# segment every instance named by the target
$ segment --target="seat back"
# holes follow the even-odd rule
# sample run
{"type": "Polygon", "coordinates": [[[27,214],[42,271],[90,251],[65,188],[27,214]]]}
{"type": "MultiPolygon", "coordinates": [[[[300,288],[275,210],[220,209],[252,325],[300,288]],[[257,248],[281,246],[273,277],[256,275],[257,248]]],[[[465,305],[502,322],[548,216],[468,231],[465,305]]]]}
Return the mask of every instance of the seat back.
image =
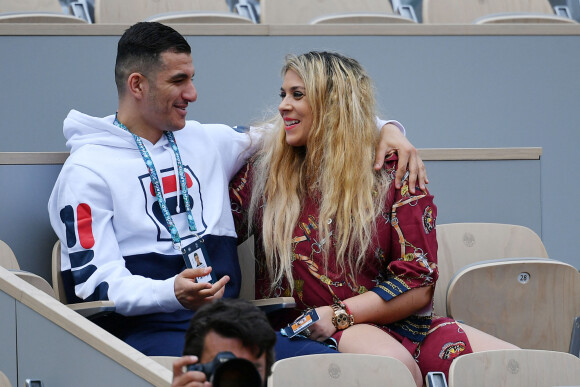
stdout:
{"type": "Polygon", "coordinates": [[[130,24],[145,20],[155,15],[173,12],[190,11],[200,11],[229,12],[229,8],[226,2],[222,0],[121,0],[95,0],[94,10],[95,12],[95,23],[130,24]]]}
{"type": "Polygon", "coordinates": [[[457,272],[450,282],[447,295],[447,306],[448,316],[523,348],[532,349],[540,349],[566,352],[570,351],[575,317],[580,315],[580,274],[574,266],[552,259],[528,259],[521,258],[487,261],[467,266],[457,272]]]}
{"type": "Polygon", "coordinates": [[[6,375],[0,370],[0,387],[12,387],[12,385],[10,381],[6,375]]]}
{"type": "Polygon", "coordinates": [[[335,387],[370,386],[411,387],[416,385],[410,372],[402,362],[394,358],[374,355],[339,353],[341,354],[324,354],[300,356],[283,359],[275,362],[272,368],[272,373],[268,379],[268,387],[321,386],[331,386],[335,387]]]}
{"type": "Polygon", "coordinates": [[[422,0],[422,11],[423,23],[430,24],[472,24],[475,20],[484,16],[500,13],[526,13],[555,14],[550,4],[549,0],[422,0]]]}
{"type": "Polygon", "coordinates": [[[68,303],[66,295],[63,284],[61,273],[61,244],[59,240],[53,245],[52,254],[51,269],[52,277],[52,282],[54,291],[58,300],[64,304],[68,303]]]}
{"type": "Polygon", "coordinates": [[[220,24],[225,23],[248,24],[254,24],[254,22],[248,18],[233,13],[225,12],[191,12],[184,11],[180,12],[173,12],[155,15],[145,20],[148,21],[154,21],[166,24],[173,23],[211,23],[220,24]]]}
{"type": "Polygon", "coordinates": [[[346,0],[260,0],[260,18],[261,24],[309,24],[312,19],[325,15],[334,14],[369,12],[389,14],[393,14],[393,10],[389,1],[379,0],[358,0],[356,1],[346,0]]]}
{"type": "Polygon", "coordinates": [[[20,268],[17,260],[15,255],[10,247],[4,241],[0,240],[0,266],[1,266],[9,270],[19,270],[20,268]]]}
{"type": "Polygon", "coordinates": [[[20,267],[16,257],[12,250],[4,241],[0,240],[0,265],[22,279],[53,297],[55,297],[53,289],[49,283],[44,278],[30,272],[20,270],[20,267]]]}
{"type": "Polygon", "coordinates": [[[63,9],[60,4],[58,0],[2,0],[0,3],[0,13],[15,12],[44,12],[63,13],[63,9]]]}
{"type": "Polygon", "coordinates": [[[0,23],[49,23],[72,24],[88,24],[87,21],[78,17],[61,13],[37,12],[16,12],[14,13],[10,13],[0,14],[0,23]]]}
{"type": "Polygon", "coordinates": [[[544,24],[564,23],[569,24],[578,24],[578,22],[573,19],[566,17],[549,14],[525,13],[527,14],[513,13],[501,13],[499,14],[495,14],[489,15],[479,18],[474,21],[474,24],[512,24],[516,23],[537,24],[539,23],[544,24]]]}
{"type": "Polygon", "coordinates": [[[437,225],[438,259],[439,278],[434,292],[434,312],[442,316],[446,316],[446,297],[448,284],[454,273],[462,267],[479,261],[506,258],[530,257],[539,258],[548,258],[547,252],[539,236],[532,230],[523,226],[493,223],[454,223],[437,225]]]}
{"type": "Polygon", "coordinates": [[[241,298],[250,301],[255,299],[255,262],[256,262],[254,254],[254,237],[252,236],[238,246],[237,250],[241,271],[241,276],[242,280],[239,298],[241,298]]]}
{"type": "Polygon", "coordinates": [[[368,13],[360,12],[356,13],[339,14],[329,14],[318,17],[311,20],[309,24],[391,24],[395,23],[402,24],[412,24],[416,22],[408,18],[399,15],[380,13],[368,13]]]}
{"type": "Polygon", "coordinates": [[[540,387],[565,386],[578,386],[580,379],[580,359],[570,354],[559,352],[536,350],[498,350],[473,353],[460,356],[451,363],[448,381],[449,387],[479,386],[540,387]]]}

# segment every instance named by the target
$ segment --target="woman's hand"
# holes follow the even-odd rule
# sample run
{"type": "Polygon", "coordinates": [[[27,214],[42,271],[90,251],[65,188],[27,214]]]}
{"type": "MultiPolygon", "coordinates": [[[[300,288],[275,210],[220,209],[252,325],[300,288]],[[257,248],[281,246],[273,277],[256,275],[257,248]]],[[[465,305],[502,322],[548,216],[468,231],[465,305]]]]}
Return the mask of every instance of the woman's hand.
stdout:
{"type": "Polygon", "coordinates": [[[417,184],[421,190],[425,191],[425,186],[428,182],[425,166],[416,149],[401,132],[397,126],[389,123],[384,126],[381,130],[381,137],[376,147],[375,160],[375,170],[379,170],[383,166],[386,155],[395,152],[398,154],[398,168],[395,179],[395,185],[398,190],[402,185],[402,179],[408,169],[409,173],[409,189],[412,194],[415,194],[415,188],[417,184]]]}
{"type": "Polygon", "coordinates": [[[323,341],[327,339],[335,333],[336,329],[332,322],[332,317],[334,316],[334,312],[331,306],[323,306],[315,309],[319,317],[318,321],[309,327],[311,333],[309,337],[310,339],[318,341],[323,341]]]}

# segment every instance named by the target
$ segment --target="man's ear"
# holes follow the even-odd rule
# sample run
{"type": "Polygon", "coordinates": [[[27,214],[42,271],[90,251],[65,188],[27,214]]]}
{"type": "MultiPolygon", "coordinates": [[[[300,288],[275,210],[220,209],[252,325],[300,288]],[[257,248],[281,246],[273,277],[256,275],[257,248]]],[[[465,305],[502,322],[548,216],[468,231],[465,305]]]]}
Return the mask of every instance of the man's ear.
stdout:
{"type": "Polygon", "coordinates": [[[128,90],[135,98],[139,99],[143,98],[144,94],[148,87],[147,80],[141,73],[133,73],[129,75],[127,82],[128,90]]]}

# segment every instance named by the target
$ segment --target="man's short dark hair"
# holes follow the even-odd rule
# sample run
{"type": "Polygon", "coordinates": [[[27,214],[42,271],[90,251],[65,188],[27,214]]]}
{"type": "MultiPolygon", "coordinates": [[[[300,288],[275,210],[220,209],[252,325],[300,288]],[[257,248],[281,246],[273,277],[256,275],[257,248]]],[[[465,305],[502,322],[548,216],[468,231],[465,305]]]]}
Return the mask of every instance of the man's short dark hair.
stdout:
{"type": "Polygon", "coordinates": [[[255,350],[257,358],[266,352],[266,375],[268,375],[275,360],[274,347],[276,340],[276,335],[264,312],[254,305],[247,301],[239,299],[218,299],[212,303],[200,307],[193,317],[186,333],[183,355],[195,355],[200,359],[204,349],[204,341],[208,332],[213,331],[222,337],[240,339],[244,347],[255,350]]]}
{"type": "Polygon", "coordinates": [[[139,22],[128,28],[119,40],[118,45],[115,69],[115,80],[119,95],[123,93],[125,89],[125,83],[130,73],[137,72],[148,74],[155,70],[159,63],[161,54],[168,51],[176,53],[184,53],[191,54],[191,48],[183,36],[171,27],[157,22],[139,22]]]}

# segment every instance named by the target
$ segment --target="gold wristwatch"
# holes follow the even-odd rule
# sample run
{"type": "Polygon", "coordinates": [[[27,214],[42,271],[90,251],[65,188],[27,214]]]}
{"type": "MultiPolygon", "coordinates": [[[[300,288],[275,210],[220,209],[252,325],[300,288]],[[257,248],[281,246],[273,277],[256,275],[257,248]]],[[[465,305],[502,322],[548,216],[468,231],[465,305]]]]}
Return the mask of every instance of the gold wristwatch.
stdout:
{"type": "Polygon", "coordinates": [[[334,312],[334,314],[332,318],[332,322],[334,326],[335,326],[337,330],[343,330],[353,325],[354,325],[354,316],[348,312],[347,313],[347,308],[345,304],[341,302],[340,304],[335,304],[331,305],[334,312]]]}

